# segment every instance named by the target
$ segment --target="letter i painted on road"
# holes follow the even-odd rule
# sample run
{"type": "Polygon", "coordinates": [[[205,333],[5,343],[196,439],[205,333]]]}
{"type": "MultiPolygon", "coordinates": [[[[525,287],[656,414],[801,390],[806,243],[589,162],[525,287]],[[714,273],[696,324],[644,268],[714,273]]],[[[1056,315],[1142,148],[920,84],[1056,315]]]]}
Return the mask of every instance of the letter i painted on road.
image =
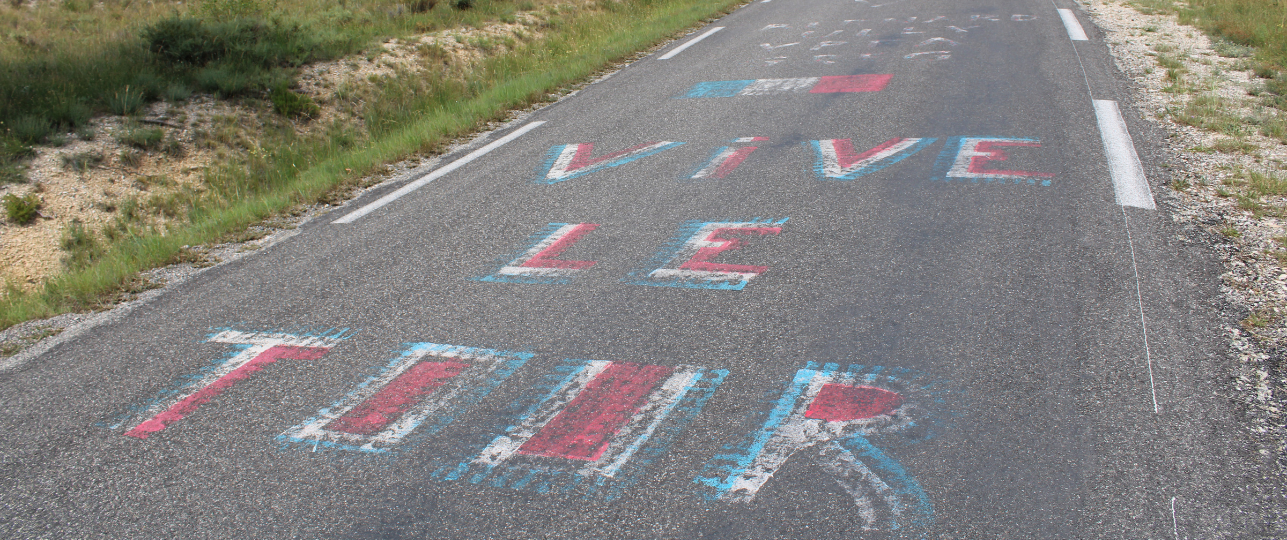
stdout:
{"type": "Polygon", "coordinates": [[[1050,186],[1053,173],[1038,172],[1018,170],[1002,170],[989,168],[989,162],[1009,160],[1005,147],[1018,147],[1037,148],[1041,147],[1040,140],[1027,138],[963,137],[950,137],[936,161],[934,176],[934,180],[968,180],[974,182],[993,182],[1050,186]]]}
{"type": "Polygon", "coordinates": [[[318,412],[317,416],[281,434],[278,440],[315,449],[319,447],[374,453],[389,453],[405,441],[412,432],[419,431],[418,437],[428,437],[447,425],[488,394],[526,362],[533,354],[428,343],[412,343],[397,357],[335,404],[318,412]]]}
{"type": "Polygon", "coordinates": [[[596,261],[561,260],[557,258],[585,235],[596,229],[600,225],[591,223],[551,223],[543,230],[532,236],[527,247],[515,258],[502,266],[493,274],[473,279],[481,281],[519,283],[567,283],[581,272],[596,264],[596,261]]]}
{"type": "Polygon", "coordinates": [[[647,269],[632,272],[624,281],[637,285],[730,290],[742,290],[748,282],[766,271],[768,266],[747,265],[720,263],[712,261],[721,253],[741,249],[750,238],[779,235],[787,218],[775,221],[765,220],[710,222],[690,221],[681,228],[678,235],[655,257],[647,269]]]}
{"type": "Polygon", "coordinates": [[[843,372],[836,363],[819,366],[811,362],[805,369],[798,370],[763,423],[743,446],[727,448],[733,452],[716,456],[696,482],[708,488],[707,498],[720,501],[750,503],[785,463],[798,453],[813,461],[852,497],[865,530],[885,530],[928,526],[934,515],[930,499],[916,480],[899,463],[868,441],[883,434],[907,440],[926,428],[917,424],[926,420],[927,412],[939,403],[929,385],[918,386],[916,373],[907,370],[853,365],[843,372]]]}
{"type": "MultiPolygon", "coordinates": [[[[718,149],[702,164],[698,166],[688,178],[690,179],[725,178],[745,160],[753,152],[757,150],[758,146],[745,146],[739,147],[725,146],[718,149]]],[[[748,143],[765,141],[770,140],[766,137],[744,137],[731,140],[732,143],[748,143]]]]}
{"type": "Polygon", "coordinates": [[[627,149],[596,158],[592,156],[594,147],[593,143],[568,144],[554,146],[549,150],[546,160],[538,170],[534,183],[547,184],[558,183],[605,169],[621,166],[636,160],[653,155],[684,144],[683,142],[655,141],[644,143],[627,149]]]}
{"type": "Polygon", "coordinates": [[[130,437],[145,439],[186,417],[239,382],[263,370],[279,360],[314,360],[322,357],[341,340],[347,339],[347,329],[302,334],[270,332],[249,332],[227,329],[209,335],[205,341],[235,345],[236,350],[161,394],[136,411],[127,414],[108,427],[112,429],[129,428],[124,434],[130,437]]]}
{"type": "Polygon", "coordinates": [[[472,483],[547,493],[553,491],[565,493],[601,494],[611,501],[633,483],[652,460],[666,451],[675,437],[701,409],[727,375],[727,371],[684,365],[674,366],[648,365],[625,362],[568,360],[548,377],[533,402],[505,432],[491,440],[475,455],[453,467],[440,468],[433,476],[446,480],[467,479],[472,483]]]}
{"type": "Polygon", "coordinates": [[[853,180],[859,177],[876,172],[901,161],[915,154],[936,140],[935,138],[893,138],[871,149],[861,153],[855,151],[850,139],[816,140],[804,143],[814,151],[816,158],[814,169],[815,175],[822,180],[853,180]]]}

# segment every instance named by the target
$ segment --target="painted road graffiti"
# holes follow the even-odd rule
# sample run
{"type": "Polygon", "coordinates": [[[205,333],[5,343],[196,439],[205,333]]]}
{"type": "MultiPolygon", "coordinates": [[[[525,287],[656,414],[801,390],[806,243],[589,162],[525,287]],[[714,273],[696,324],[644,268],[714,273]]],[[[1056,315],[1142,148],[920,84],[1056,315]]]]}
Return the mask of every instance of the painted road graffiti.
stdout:
{"type": "Polygon", "coordinates": [[[729,373],[724,370],[709,370],[703,367],[682,365],[673,367],[622,362],[568,360],[553,372],[535,393],[539,397],[507,429],[471,457],[454,466],[440,467],[432,476],[445,480],[465,479],[472,483],[539,492],[598,494],[610,500],[632,485],[650,462],[666,450],[675,437],[694,418],[729,373]]]}
{"type": "Polygon", "coordinates": [[[890,74],[869,74],[867,75],[833,76],[773,79],[711,81],[698,83],[674,99],[708,98],[786,94],[804,94],[878,92],[885,89],[892,77],[890,74]]]}
{"type": "Polygon", "coordinates": [[[796,372],[758,430],[741,447],[729,448],[732,452],[715,457],[695,482],[706,489],[707,498],[733,503],[750,503],[787,461],[798,455],[806,455],[852,497],[866,529],[883,530],[928,526],[934,515],[930,499],[916,480],[896,461],[869,441],[889,434],[904,439],[917,435],[927,436],[923,426],[927,412],[940,402],[936,392],[913,371],[853,365],[843,372],[837,364],[811,364],[796,372]]]}
{"type": "Polygon", "coordinates": [[[596,229],[600,225],[591,223],[550,223],[545,229],[537,233],[530,239],[528,247],[515,258],[502,266],[493,273],[476,279],[480,281],[517,283],[551,283],[564,284],[570,282],[575,276],[594,265],[596,261],[561,260],[557,258],[585,235],[596,229]]]}
{"type": "Polygon", "coordinates": [[[761,53],[760,60],[769,65],[791,62],[822,64],[833,64],[840,60],[950,60],[955,49],[972,36],[1009,23],[1022,23],[1035,20],[1035,15],[1013,14],[1007,17],[988,14],[918,17],[851,19],[834,22],[812,22],[801,25],[777,23],[764,26],[759,32],[768,40],[757,45],[761,53]]]}
{"type": "Polygon", "coordinates": [[[320,447],[375,453],[387,453],[396,448],[415,430],[420,438],[433,435],[488,394],[532,357],[532,354],[429,343],[407,344],[405,351],[335,404],[319,411],[316,416],[280,435],[277,440],[316,449],[320,447]]]}
{"type": "Polygon", "coordinates": [[[548,152],[546,160],[537,171],[538,175],[534,182],[544,184],[554,184],[609,168],[618,167],[642,158],[647,157],[684,144],[683,142],[653,141],[599,157],[592,157],[594,147],[594,143],[578,143],[553,146],[548,152]]]}
{"type": "MultiPolygon", "coordinates": [[[[725,178],[730,174],[753,152],[759,148],[755,146],[745,146],[739,147],[725,146],[715,150],[707,161],[698,166],[687,179],[725,178]]],[[[768,141],[768,137],[745,137],[730,140],[735,144],[768,141]]]]}
{"type": "Polygon", "coordinates": [[[758,237],[779,235],[787,218],[776,220],[762,220],[714,222],[692,221],[685,224],[671,242],[663,248],[648,269],[632,272],[624,281],[639,285],[726,290],[742,290],[750,280],[767,271],[768,266],[744,265],[720,263],[712,261],[721,253],[742,248],[748,240],[758,237]]]}
{"type": "Polygon", "coordinates": [[[935,138],[893,138],[876,147],[861,153],[855,152],[850,139],[817,140],[806,143],[816,154],[815,174],[821,179],[836,180],[853,180],[861,176],[881,170],[902,160],[918,152],[936,140],[935,138]]]}
{"type": "Polygon", "coordinates": [[[125,415],[107,427],[114,430],[128,427],[125,436],[145,439],[192,414],[202,405],[218,396],[239,382],[265,369],[279,360],[311,360],[321,358],[340,341],[347,338],[347,329],[331,330],[314,333],[249,332],[226,329],[208,335],[205,341],[234,345],[234,352],[216,361],[196,374],[166,390],[143,406],[125,415]]]}
{"type": "Polygon", "coordinates": [[[989,163],[1009,160],[1006,148],[1039,148],[1041,145],[1039,139],[982,137],[953,137],[948,140],[935,165],[934,179],[957,180],[976,182],[994,182],[1049,186],[1054,173],[1014,170],[1004,170],[992,168],[989,163]]]}

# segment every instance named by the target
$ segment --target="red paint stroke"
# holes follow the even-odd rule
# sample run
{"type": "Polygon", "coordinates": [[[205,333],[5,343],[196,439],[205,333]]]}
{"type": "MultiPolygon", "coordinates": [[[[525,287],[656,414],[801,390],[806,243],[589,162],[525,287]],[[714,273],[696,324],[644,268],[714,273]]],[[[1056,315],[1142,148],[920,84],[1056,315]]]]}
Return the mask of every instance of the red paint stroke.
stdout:
{"type": "Polygon", "coordinates": [[[977,142],[974,151],[988,154],[981,156],[972,156],[968,170],[972,173],[1010,175],[1032,177],[1055,177],[1055,173],[1007,170],[988,170],[983,168],[988,161],[1006,161],[1009,156],[1004,150],[996,147],[1007,146],[1030,147],[1040,147],[1040,142],[1006,141],[991,140],[977,142]]]}
{"type": "Polygon", "coordinates": [[[611,439],[630,419],[646,401],[649,394],[658,383],[673,372],[670,367],[619,362],[613,362],[593,380],[554,418],[518,449],[521,454],[591,461],[597,460],[606,451],[611,439]]]}
{"type": "Polygon", "coordinates": [[[758,147],[742,147],[738,149],[721,163],[719,167],[714,171],[713,175],[718,178],[723,179],[742,163],[751,153],[755,151],[758,147]]]}
{"type": "Polygon", "coordinates": [[[832,384],[825,384],[811,404],[805,415],[808,418],[834,422],[838,422],[870,418],[891,413],[902,404],[903,398],[900,394],[875,387],[832,384]]]}
{"type": "Polygon", "coordinates": [[[649,141],[621,151],[616,152],[597,158],[591,158],[595,143],[579,143],[573,158],[566,168],[565,171],[572,171],[606,162],[646,148],[653,145],[659,144],[662,141],[649,141]]]}
{"type": "Polygon", "coordinates": [[[846,169],[857,163],[870,158],[896,145],[905,139],[896,137],[860,154],[856,155],[850,139],[836,139],[832,141],[832,144],[837,156],[838,164],[842,169],[846,169]]]}
{"type": "Polygon", "coordinates": [[[330,349],[323,347],[272,346],[271,347],[258,355],[253,359],[183,399],[166,410],[141,423],[125,433],[126,436],[144,439],[153,434],[180,420],[237,383],[280,359],[310,360],[322,358],[330,349]]]}
{"type": "Polygon", "coordinates": [[[767,235],[776,235],[780,233],[782,227],[747,227],[743,228],[722,228],[714,230],[705,240],[709,242],[720,242],[720,245],[701,248],[689,259],[679,269],[712,272],[737,273],[761,273],[767,270],[767,266],[735,265],[709,262],[722,252],[741,248],[747,242],[741,238],[729,237],[725,235],[741,235],[745,236],[754,235],[762,236],[767,235]]]}
{"type": "Polygon", "coordinates": [[[440,362],[420,362],[403,372],[378,392],[339,418],[326,425],[325,429],[359,435],[368,436],[379,432],[395,421],[429,394],[470,365],[455,361],[442,361],[440,362]]]}
{"type": "Polygon", "coordinates": [[[597,261],[571,261],[555,260],[559,255],[574,244],[583,236],[596,229],[600,225],[591,223],[581,223],[565,235],[521,265],[523,267],[569,269],[580,270],[588,268],[594,265],[597,261]]]}
{"type": "Polygon", "coordinates": [[[819,82],[811,89],[809,93],[834,93],[857,92],[876,92],[884,90],[887,85],[892,78],[893,74],[867,74],[863,75],[839,76],[827,76],[821,77],[819,82]]]}

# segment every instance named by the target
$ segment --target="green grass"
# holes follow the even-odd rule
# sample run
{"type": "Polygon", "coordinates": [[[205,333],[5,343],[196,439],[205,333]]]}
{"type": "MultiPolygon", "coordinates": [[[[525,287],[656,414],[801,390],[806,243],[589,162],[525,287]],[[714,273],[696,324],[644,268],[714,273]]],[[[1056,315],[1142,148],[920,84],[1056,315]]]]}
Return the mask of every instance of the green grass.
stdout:
{"type": "Polygon", "coordinates": [[[6,194],[0,201],[5,206],[6,218],[10,221],[19,225],[27,225],[34,221],[39,215],[39,210],[41,206],[41,201],[37,194],[32,193],[24,196],[18,196],[14,194],[6,194]]]}
{"type": "MultiPolygon", "coordinates": [[[[11,290],[0,302],[0,328],[69,311],[91,309],[140,287],[139,272],[171,262],[184,246],[197,246],[235,237],[250,226],[301,205],[338,198],[363,177],[389,163],[434,150],[493,121],[505,118],[509,110],[548,100],[550,94],[574,84],[701,21],[727,12],[743,0],[602,0],[595,9],[568,9],[548,19],[542,40],[517,44],[510,52],[486,60],[463,79],[430,76],[394,77],[377,94],[351,97],[363,103],[361,112],[369,131],[364,133],[336,123],[310,137],[298,136],[290,129],[271,130],[247,159],[209,171],[202,190],[180,188],[152,200],[121,207],[115,222],[97,233],[83,230],[93,241],[80,236],[69,239],[67,271],[52,278],[33,290],[11,290]],[[173,214],[163,227],[148,221],[147,214],[173,214]]],[[[462,22],[488,5],[481,0],[474,0],[472,9],[459,16],[462,22]]],[[[445,9],[441,3],[433,11],[445,9]]]]}

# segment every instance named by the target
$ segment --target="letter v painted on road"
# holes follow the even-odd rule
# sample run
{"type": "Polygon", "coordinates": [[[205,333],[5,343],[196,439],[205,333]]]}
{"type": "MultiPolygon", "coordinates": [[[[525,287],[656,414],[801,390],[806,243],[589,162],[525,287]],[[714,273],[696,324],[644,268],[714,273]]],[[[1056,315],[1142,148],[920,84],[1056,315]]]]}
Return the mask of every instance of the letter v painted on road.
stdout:
{"type": "Polygon", "coordinates": [[[548,153],[546,160],[538,170],[538,176],[533,182],[543,184],[554,184],[608,168],[616,167],[686,144],[682,142],[660,141],[651,141],[597,158],[593,157],[594,143],[577,143],[553,146],[548,153]]]}

